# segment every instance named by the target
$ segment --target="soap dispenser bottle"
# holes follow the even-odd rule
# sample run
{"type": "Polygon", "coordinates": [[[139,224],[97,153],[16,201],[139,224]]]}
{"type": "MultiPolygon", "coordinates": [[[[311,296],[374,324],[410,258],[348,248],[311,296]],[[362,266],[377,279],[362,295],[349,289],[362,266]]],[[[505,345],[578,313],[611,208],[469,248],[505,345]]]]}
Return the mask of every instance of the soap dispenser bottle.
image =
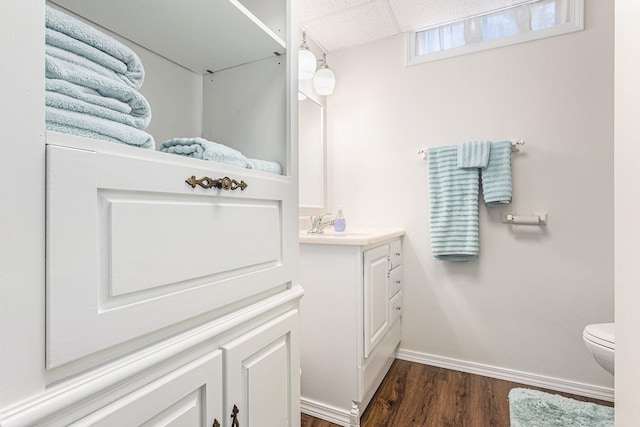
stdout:
{"type": "Polygon", "coordinates": [[[333,226],[335,231],[338,232],[342,232],[344,231],[346,227],[346,223],[342,210],[341,206],[339,206],[335,217],[333,226]]]}

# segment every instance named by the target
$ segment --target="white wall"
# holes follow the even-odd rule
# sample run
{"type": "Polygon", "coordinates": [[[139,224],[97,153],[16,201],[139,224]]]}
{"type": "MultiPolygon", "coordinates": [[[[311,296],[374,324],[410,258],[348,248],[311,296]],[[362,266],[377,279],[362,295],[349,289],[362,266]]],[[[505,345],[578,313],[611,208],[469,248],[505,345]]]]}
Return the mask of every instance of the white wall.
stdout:
{"type": "Polygon", "coordinates": [[[230,146],[248,157],[279,162],[282,165],[287,165],[286,154],[284,149],[286,137],[286,99],[284,95],[286,88],[286,56],[273,57],[233,67],[204,76],[204,102],[203,111],[204,117],[202,134],[206,139],[230,146]]]}
{"type": "Polygon", "coordinates": [[[640,311],[637,306],[640,299],[640,250],[638,244],[640,240],[640,228],[637,223],[640,212],[640,192],[637,187],[640,182],[640,145],[638,139],[640,128],[638,101],[640,97],[640,83],[637,79],[640,75],[640,39],[637,35],[637,24],[640,20],[640,4],[635,0],[616,0],[615,7],[616,33],[615,84],[615,279],[616,299],[615,303],[616,317],[616,426],[623,427],[637,425],[640,417],[640,407],[637,402],[640,391],[640,344],[638,340],[638,325],[640,325],[640,311]]]}
{"type": "Polygon", "coordinates": [[[405,38],[394,38],[333,54],[327,60],[337,77],[336,93],[327,98],[329,161],[329,210],[342,204],[349,226],[402,227],[406,229],[404,266],[405,300],[403,341],[400,347],[404,350],[610,388],[614,382],[593,360],[581,341],[585,324],[613,321],[613,2],[586,0],[586,31],[410,67],[405,66],[405,38]],[[527,142],[521,153],[512,156],[514,195],[511,208],[480,208],[480,259],[460,264],[437,261],[432,258],[429,238],[427,164],[416,155],[418,149],[482,139],[496,140],[522,138],[527,142]],[[500,212],[509,210],[525,215],[537,211],[549,212],[548,227],[513,227],[500,223],[500,212]]]}

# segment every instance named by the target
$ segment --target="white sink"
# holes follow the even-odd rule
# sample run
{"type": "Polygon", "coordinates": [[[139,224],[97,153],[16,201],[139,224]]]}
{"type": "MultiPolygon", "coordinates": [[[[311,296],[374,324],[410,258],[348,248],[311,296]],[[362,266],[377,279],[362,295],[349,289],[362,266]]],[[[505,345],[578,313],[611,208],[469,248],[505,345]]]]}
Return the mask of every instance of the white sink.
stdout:
{"type": "Polygon", "coordinates": [[[299,234],[299,243],[304,244],[347,245],[370,245],[404,235],[404,230],[398,229],[348,229],[344,232],[336,232],[332,230],[326,230],[320,234],[310,234],[305,230],[301,230],[299,234]]]}

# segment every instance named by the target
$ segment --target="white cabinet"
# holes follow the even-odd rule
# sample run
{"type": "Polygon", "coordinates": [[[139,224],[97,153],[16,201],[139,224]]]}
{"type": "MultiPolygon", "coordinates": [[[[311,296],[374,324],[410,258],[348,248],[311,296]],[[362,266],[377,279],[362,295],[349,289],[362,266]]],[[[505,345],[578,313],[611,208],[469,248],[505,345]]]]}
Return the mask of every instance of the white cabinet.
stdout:
{"type": "Polygon", "coordinates": [[[351,245],[348,237],[319,237],[316,244],[311,236],[300,245],[301,283],[306,294],[301,304],[302,357],[301,406],[303,412],[343,426],[359,426],[361,416],[394,359],[396,349],[400,341],[402,297],[401,258],[401,230],[371,232],[371,239],[357,238],[351,245]]]}
{"type": "Polygon", "coordinates": [[[225,389],[227,402],[234,402],[231,413],[227,415],[227,420],[235,414],[240,426],[296,426],[300,425],[298,416],[292,417],[290,396],[299,396],[299,364],[291,361],[297,359],[292,349],[297,349],[298,341],[298,312],[290,312],[238,338],[223,346],[227,365],[225,389]]]}
{"type": "Polygon", "coordinates": [[[213,318],[218,309],[279,287],[291,280],[294,245],[287,245],[281,219],[295,202],[286,178],[269,179],[228,168],[208,168],[206,161],[194,166],[191,160],[114,144],[92,144],[89,140],[49,134],[47,154],[48,169],[47,198],[47,290],[47,368],[56,368],[103,350],[128,351],[144,346],[145,342],[132,340],[155,332],[167,335],[186,328],[188,320],[198,316],[213,318]],[[247,189],[233,191],[193,188],[184,182],[191,176],[210,176],[215,173],[227,175],[247,183],[247,189]]]}
{"type": "Polygon", "coordinates": [[[222,352],[217,350],[167,374],[95,412],[70,424],[70,426],[89,426],[103,427],[133,425],[140,426],[196,426],[208,427],[218,424],[222,421],[222,352]]]}
{"type": "Polygon", "coordinates": [[[101,367],[51,386],[43,392],[0,414],[0,423],[3,427],[34,426],[165,426],[209,426],[234,427],[255,425],[274,426],[299,426],[299,351],[298,300],[303,292],[298,288],[264,300],[259,307],[246,307],[220,319],[101,367]]]}
{"type": "Polygon", "coordinates": [[[368,250],[364,252],[364,357],[368,357],[371,353],[384,337],[390,326],[387,292],[389,275],[389,246],[385,245],[377,248],[368,250]]]}
{"type": "Polygon", "coordinates": [[[9,113],[3,143],[20,141],[20,155],[2,161],[0,175],[5,182],[29,183],[17,191],[0,189],[11,212],[19,239],[0,239],[1,254],[21,254],[2,268],[3,289],[9,302],[1,303],[0,318],[7,327],[0,336],[0,426],[135,425],[206,426],[239,427],[231,417],[235,411],[240,427],[299,425],[299,377],[298,310],[303,291],[297,283],[297,195],[296,82],[296,49],[286,49],[295,44],[289,0],[149,1],[59,0],[54,5],[73,10],[86,21],[110,30],[149,61],[148,75],[157,79],[145,88],[153,110],[163,136],[194,137],[219,131],[248,156],[281,162],[285,174],[277,175],[79,137],[44,131],[44,0],[11,0],[9,7],[16,19],[0,18],[4,28],[16,37],[1,46],[3,57],[26,70],[14,83],[23,86],[15,92],[5,85],[0,91],[0,112],[9,113]],[[223,106],[239,80],[265,76],[257,71],[263,61],[270,63],[269,83],[260,99],[276,99],[278,104],[245,101],[244,109],[232,105],[240,119],[227,121],[223,106]],[[206,189],[185,184],[191,176],[235,179],[249,184],[244,190],[206,189]],[[201,92],[183,102],[172,97],[186,85],[165,78],[170,68],[201,92]],[[273,124],[269,130],[259,127],[267,115],[273,124]],[[202,121],[215,114],[214,125],[202,121]],[[15,215],[17,205],[28,215],[15,215]],[[180,135],[184,129],[198,132],[180,135]]]}

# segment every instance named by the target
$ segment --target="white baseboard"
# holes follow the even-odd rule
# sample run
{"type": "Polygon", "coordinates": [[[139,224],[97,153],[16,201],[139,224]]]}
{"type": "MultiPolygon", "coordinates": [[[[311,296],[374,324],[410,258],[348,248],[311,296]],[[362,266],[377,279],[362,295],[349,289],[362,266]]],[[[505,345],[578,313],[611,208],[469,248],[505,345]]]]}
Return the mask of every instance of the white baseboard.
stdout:
{"type": "Polygon", "coordinates": [[[317,403],[303,398],[301,398],[300,404],[301,412],[308,415],[345,427],[350,427],[350,414],[348,411],[344,411],[337,408],[333,408],[326,405],[317,403]]]}
{"type": "Polygon", "coordinates": [[[548,389],[608,401],[614,401],[614,391],[612,388],[596,386],[549,377],[471,362],[438,356],[407,350],[401,348],[397,350],[396,358],[403,360],[484,376],[548,389]]]}

